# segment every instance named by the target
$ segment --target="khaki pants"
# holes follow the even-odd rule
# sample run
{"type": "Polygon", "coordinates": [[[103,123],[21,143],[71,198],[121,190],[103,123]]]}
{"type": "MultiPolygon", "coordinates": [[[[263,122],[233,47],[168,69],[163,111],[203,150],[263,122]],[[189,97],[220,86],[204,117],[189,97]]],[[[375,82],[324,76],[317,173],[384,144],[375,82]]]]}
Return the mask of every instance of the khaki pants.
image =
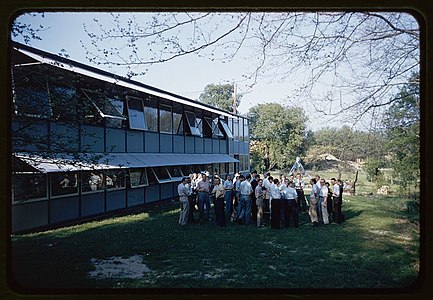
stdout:
{"type": "Polygon", "coordinates": [[[256,198],[257,212],[257,227],[259,227],[263,225],[263,199],[261,198],[257,199],[256,198]]]}
{"type": "Polygon", "coordinates": [[[329,224],[329,216],[327,208],[327,202],[323,201],[322,204],[322,216],[324,224],[329,224]]]}
{"type": "Polygon", "coordinates": [[[181,206],[181,210],[179,220],[179,225],[186,225],[188,221],[189,213],[189,202],[187,197],[180,197],[179,199],[181,206]]]}
{"type": "Polygon", "coordinates": [[[314,204],[310,202],[309,211],[310,218],[312,223],[314,222],[318,222],[317,208],[317,204],[318,203],[314,204]]]}

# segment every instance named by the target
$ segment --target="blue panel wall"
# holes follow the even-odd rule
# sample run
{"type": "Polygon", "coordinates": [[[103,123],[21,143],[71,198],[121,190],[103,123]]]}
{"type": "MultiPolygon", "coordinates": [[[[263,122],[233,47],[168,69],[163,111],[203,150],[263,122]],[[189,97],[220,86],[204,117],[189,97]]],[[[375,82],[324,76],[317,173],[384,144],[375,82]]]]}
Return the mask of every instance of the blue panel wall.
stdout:
{"type": "Polygon", "coordinates": [[[78,128],[71,127],[70,125],[68,126],[58,123],[50,123],[50,144],[51,150],[61,152],[70,151],[72,152],[79,151],[79,132],[78,128]]]}
{"type": "Polygon", "coordinates": [[[107,197],[106,203],[107,207],[106,206],[107,211],[110,211],[119,209],[126,208],[126,191],[127,190],[124,189],[120,190],[107,191],[106,197],[107,197]]]}
{"type": "Polygon", "coordinates": [[[143,187],[137,187],[139,188],[128,189],[127,194],[127,206],[129,207],[137,205],[144,204],[145,190],[145,188],[143,187]]]}
{"type": "Polygon", "coordinates": [[[212,139],[206,138],[204,140],[205,144],[204,153],[212,153],[213,151],[213,146],[212,139]]]}
{"type": "Polygon", "coordinates": [[[127,144],[127,152],[136,152],[140,153],[144,152],[144,133],[143,131],[135,130],[127,130],[126,134],[127,144]]]}
{"type": "Polygon", "coordinates": [[[184,153],[185,151],[184,147],[185,141],[185,136],[173,135],[173,149],[174,153],[184,153]]]}
{"type": "Polygon", "coordinates": [[[173,142],[173,136],[170,134],[160,134],[160,152],[163,153],[173,153],[173,148],[172,150],[173,142]]]}
{"type": "Polygon", "coordinates": [[[227,140],[220,140],[220,148],[219,153],[223,154],[227,154],[227,140]]]}
{"type": "Polygon", "coordinates": [[[126,151],[125,142],[125,130],[112,128],[106,128],[106,151],[109,152],[124,152],[126,151]]]}
{"type": "Polygon", "coordinates": [[[235,141],[231,140],[229,142],[229,154],[233,155],[234,153],[234,142],[235,141]]]}
{"type": "Polygon", "coordinates": [[[51,199],[50,204],[50,217],[51,223],[55,223],[77,219],[79,218],[79,200],[78,196],[74,196],[70,197],[62,198],[57,198],[51,199]]]}
{"type": "Polygon", "coordinates": [[[160,200],[159,193],[159,185],[153,185],[155,186],[150,186],[146,187],[145,194],[145,203],[148,203],[160,200]]]}
{"type": "Polygon", "coordinates": [[[161,200],[166,199],[174,198],[173,197],[173,183],[163,183],[165,184],[160,184],[161,194],[161,200]]]}
{"type": "Polygon", "coordinates": [[[25,203],[17,205],[12,205],[12,232],[23,230],[46,225],[48,224],[48,201],[42,201],[36,202],[25,203]]]}
{"type": "Polygon", "coordinates": [[[100,127],[88,126],[81,126],[81,151],[86,152],[104,152],[104,128],[100,127]]]}
{"type": "Polygon", "coordinates": [[[105,208],[104,201],[105,197],[103,192],[99,192],[97,193],[83,194],[81,197],[81,216],[84,217],[98,214],[103,213],[105,208]]]}
{"type": "Polygon", "coordinates": [[[185,139],[185,153],[195,153],[195,138],[192,136],[186,136],[185,139]]]}
{"type": "Polygon", "coordinates": [[[220,144],[218,139],[214,139],[212,140],[213,142],[213,153],[217,153],[215,154],[219,153],[220,144]]]}
{"type": "Polygon", "coordinates": [[[244,142],[243,145],[243,153],[245,154],[249,154],[249,142],[244,142]]]}
{"type": "Polygon", "coordinates": [[[150,153],[158,153],[159,151],[159,134],[157,133],[145,132],[145,152],[150,153]]]}
{"type": "Polygon", "coordinates": [[[203,138],[197,137],[195,137],[195,153],[204,153],[204,147],[203,138]]]}
{"type": "Polygon", "coordinates": [[[35,151],[40,148],[45,149],[47,148],[48,124],[47,122],[37,124],[35,120],[32,124],[26,124],[19,122],[12,122],[12,136],[16,138],[12,138],[12,151],[35,151]],[[18,142],[21,134],[26,137],[35,137],[28,143],[24,143],[18,142]]]}
{"type": "Polygon", "coordinates": [[[233,153],[238,154],[239,152],[239,141],[234,141],[233,153]]]}

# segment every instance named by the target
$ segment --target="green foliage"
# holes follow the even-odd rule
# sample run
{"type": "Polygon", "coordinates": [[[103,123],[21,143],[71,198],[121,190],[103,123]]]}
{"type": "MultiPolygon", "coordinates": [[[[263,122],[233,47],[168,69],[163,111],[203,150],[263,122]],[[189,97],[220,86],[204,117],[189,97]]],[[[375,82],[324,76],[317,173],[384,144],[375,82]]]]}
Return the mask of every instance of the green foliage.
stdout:
{"type": "Polygon", "coordinates": [[[388,142],[387,146],[389,151],[392,155],[391,161],[397,178],[401,179],[402,186],[405,187],[412,185],[417,185],[420,174],[420,141],[419,137],[420,123],[419,74],[414,74],[410,80],[400,91],[395,97],[392,104],[385,115],[384,120],[388,142]]]}
{"type": "Polygon", "coordinates": [[[306,117],[304,111],[299,107],[288,108],[276,103],[268,103],[266,104],[259,104],[251,108],[247,115],[250,119],[251,139],[257,142],[257,147],[251,147],[252,156],[258,157],[262,157],[262,164],[257,160],[257,165],[265,165],[265,169],[269,170],[274,168],[281,169],[290,168],[293,163],[295,158],[301,154],[306,125],[305,124],[306,117]],[[255,152],[258,154],[253,154],[255,152]]]}
{"type": "Polygon", "coordinates": [[[382,175],[382,173],[379,169],[385,166],[383,160],[376,159],[372,158],[374,159],[369,159],[365,164],[363,168],[366,173],[368,182],[374,182],[378,180],[382,175]]]}
{"type": "MultiPolygon", "coordinates": [[[[203,92],[199,97],[199,101],[226,111],[233,112],[233,108],[234,98],[233,94],[234,92],[234,84],[221,84],[217,85],[213,84],[208,84],[205,88],[203,92]]],[[[236,106],[239,107],[242,96],[241,94],[237,94],[236,99],[236,106]]]]}

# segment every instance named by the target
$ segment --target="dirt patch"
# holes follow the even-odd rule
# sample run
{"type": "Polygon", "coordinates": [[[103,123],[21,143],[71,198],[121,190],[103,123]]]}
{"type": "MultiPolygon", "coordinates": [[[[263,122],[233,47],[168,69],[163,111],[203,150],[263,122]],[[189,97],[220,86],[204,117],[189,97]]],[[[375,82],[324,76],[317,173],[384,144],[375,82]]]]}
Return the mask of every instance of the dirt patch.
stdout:
{"type": "Polygon", "coordinates": [[[114,256],[106,259],[100,259],[92,258],[91,262],[93,266],[94,264],[95,270],[88,273],[88,277],[96,279],[105,279],[109,278],[120,279],[138,279],[143,277],[145,273],[150,272],[150,270],[143,262],[143,257],[140,255],[135,255],[128,258],[123,258],[114,256]]]}

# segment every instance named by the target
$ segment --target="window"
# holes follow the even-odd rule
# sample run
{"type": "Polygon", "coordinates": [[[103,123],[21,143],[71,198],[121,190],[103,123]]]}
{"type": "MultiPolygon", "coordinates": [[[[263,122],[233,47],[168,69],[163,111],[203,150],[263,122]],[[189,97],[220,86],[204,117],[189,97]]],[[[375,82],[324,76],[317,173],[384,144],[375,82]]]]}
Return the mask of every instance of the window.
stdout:
{"type": "Polygon", "coordinates": [[[220,176],[225,176],[226,172],[227,174],[226,163],[221,163],[219,164],[220,166],[220,176]]]}
{"type": "MultiPolygon", "coordinates": [[[[99,90],[81,89],[85,97],[84,99],[84,105],[88,107],[90,103],[93,107],[93,110],[87,109],[83,110],[87,113],[90,111],[94,111],[98,116],[100,118],[110,125],[113,125],[117,127],[121,127],[122,121],[127,119],[123,115],[123,102],[115,97],[108,98],[103,91],[99,90]]],[[[90,116],[89,114],[88,118],[91,117],[91,120],[97,116],[90,116]]]]}
{"type": "Polygon", "coordinates": [[[224,136],[222,132],[219,127],[220,126],[219,123],[219,117],[217,117],[213,119],[213,126],[212,130],[213,136],[215,136],[219,138],[223,138],[224,136]]]}
{"type": "Polygon", "coordinates": [[[173,112],[173,133],[176,134],[183,134],[184,132],[184,124],[182,114],[180,113],[173,112]]]}
{"type": "Polygon", "coordinates": [[[205,117],[204,120],[205,120],[203,128],[203,136],[206,137],[212,137],[212,131],[213,123],[211,118],[205,117]]]}
{"type": "Polygon", "coordinates": [[[249,141],[249,121],[248,119],[244,119],[244,141],[249,141]]]}
{"type": "Polygon", "coordinates": [[[183,165],[181,166],[180,167],[180,168],[182,172],[183,175],[185,176],[189,176],[189,175],[194,173],[192,169],[189,165],[183,165]]]}
{"type": "Polygon", "coordinates": [[[145,171],[147,171],[148,184],[151,185],[159,184],[158,183],[158,179],[155,175],[155,174],[151,168],[149,168],[145,171]]]}
{"type": "MultiPolygon", "coordinates": [[[[167,171],[168,171],[170,176],[172,180],[178,180],[180,181],[184,175],[183,175],[180,167],[178,166],[169,166],[168,168],[167,166],[167,171]]],[[[189,173],[185,175],[188,176],[189,173]]]]}
{"type": "Polygon", "coordinates": [[[131,129],[142,129],[146,130],[147,128],[144,117],[144,110],[142,100],[141,98],[127,96],[128,106],[129,124],[131,129]]]}
{"type": "Polygon", "coordinates": [[[144,108],[144,112],[146,124],[147,126],[147,130],[155,132],[159,131],[158,130],[158,111],[156,107],[152,107],[146,106],[144,108]]]}
{"type": "Polygon", "coordinates": [[[34,173],[36,174],[14,174],[12,177],[12,202],[18,202],[31,200],[38,199],[47,199],[47,192],[46,175],[40,174],[34,173]]]}
{"type": "Polygon", "coordinates": [[[229,168],[228,173],[233,174],[234,172],[234,163],[229,163],[229,168]]]}
{"type": "Polygon", "coordinates": [[[147,186],[148,184],[147,173],[145,169],[130,169],[129,172],[130,179],[130,183],[132,188],[137,187],[143,186],[147,186]]]}
{"type": "Polygon", "coordinates": [[[105,173],[105,183],[106,187],[108,190],[113,189],[117,189],[126,187],[125,186],[125,171],[123,170],[107,170],[103,173],[105,173]]]}
{"type": "Polygon", "coordinates": [[[81,187],[82,192],[89,192],[100,191],[104,189],[104,177],[102,172],[92,171],[85,171],[87,172],[82,172],[82,176],[81,187]]]}
{"type": "Polygon", "coordinates": [[[76,90],[75,88],[57,85],[53,83],[49,87],[51,103],[52,103],[53,117],[54,119],[64,121],[76,121],[78,117],[77,107],[76,90]]]}
{"type": "Polygon", "coordinates": [[[13,99],[16,113],[22,115],[41,118],[50,118],[52,115],[52,111],[49,94],[47,79],[42,70],[26,67],[19,67],[13,69],[14,73],[13,76],[14,84],[13,89],[14,95],[13,99]]]}
{"type": "Polygon", "coordinates": [[[226,138],[233,139],[233,135],[231,130],[225,120],[219,120],[222,127],[223,131],[225,134],[226,138]]]}
{"type": "Polygon", "coordinates": [[[160,125],[160,132],[165,133],[172,133],[172,118],[171,107],[169,106],[164,105],[160,105],[159,115],[160,125]]]}
{"type": "Polygon", "coordinates": [[[243,118],[239,118],[239,127],[238,125],[239,131],[239,139],[240,141],[244,141],[244,136],[243,131],[244,127],[243,123],[244,125],[244,120],[243,118]]]}
{"type": "Polygon", "coordinates": [[[200,126],[201,128],[201,120],[197,118],[193,112],[186,111],[185,114],[185,118],[187,122],[188,126],[186,127],[189,129],[188,133],[192,135],[200,136],[201,135],[201,131],[199,127],[200,126]],[[200,121],[200,125],[199,126],[198,121],[200,121]]]}
{"type": "Polygon", "coordinates": [[[233,132],[234,140],[239,140],[239,121],[238,119],[234,119],[233,122],[233,132]]]}
{"type": "Polygon", "coordinates": [[[78,192],[78,173],[76,172],[70,172],[66,173],[52,173],[50,174],[51,180],[51,192],[52,196],[57,196],[69,194],[77,194],[78,192]]]}

